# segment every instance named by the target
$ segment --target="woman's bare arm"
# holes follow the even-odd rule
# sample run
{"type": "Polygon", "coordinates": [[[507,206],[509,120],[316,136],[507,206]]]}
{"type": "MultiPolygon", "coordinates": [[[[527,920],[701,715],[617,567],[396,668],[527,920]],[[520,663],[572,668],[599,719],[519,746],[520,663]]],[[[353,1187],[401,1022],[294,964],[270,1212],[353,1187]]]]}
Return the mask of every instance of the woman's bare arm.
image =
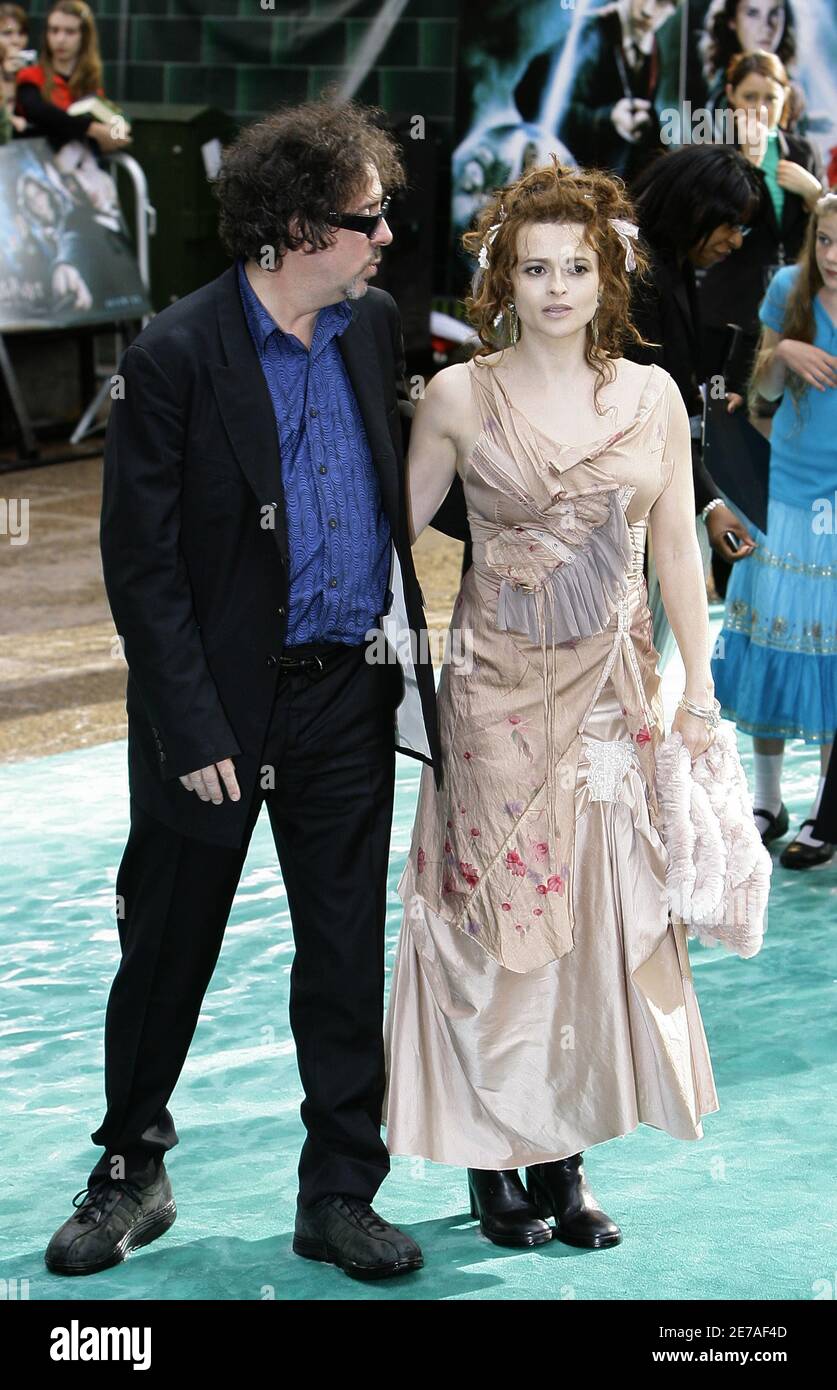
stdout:
{"type": "Polygon", "coordinates": [[[837,357],[812,344],[785,337],[771,329],[764,327],[752,375],[751,387],[766,400],[778,399],[786,388],[788,371],[795,373],[803,382],[821,391],[837,386],[837,357]]]}
{"type": "Polygon", "coordinates": [[[776,350],[782,341],[781,334],[769,328],[763,327],[758,352],[752,375],[752,388],[766,400],[776,400],[784,393],[787,369],[776,350]]]}
{"type": "Polygon", "coordinates": [[[664,458],[674,463],[669,483],[649,511],[649,529],[664,608],[684,663],[686,674],[685,695],[700,706],[708,706],[714,695],[714,684],[711,676],[708,607],[702,555],[696,533],[689,419],[680,393],[672,383],[669,421],[664,458]]]}
{"type": "Polygon", "coordinates": [[[456,469],[457,445],[454,437],[455,423],[460,422],[464,403],[463,388],[468,388],[465,364],[458,364],[443,370],[431,379],[417,405],[412,422],[407,467],[407,484],[411,542],[413,543],[438,511],[452,484],[456,469]]]}

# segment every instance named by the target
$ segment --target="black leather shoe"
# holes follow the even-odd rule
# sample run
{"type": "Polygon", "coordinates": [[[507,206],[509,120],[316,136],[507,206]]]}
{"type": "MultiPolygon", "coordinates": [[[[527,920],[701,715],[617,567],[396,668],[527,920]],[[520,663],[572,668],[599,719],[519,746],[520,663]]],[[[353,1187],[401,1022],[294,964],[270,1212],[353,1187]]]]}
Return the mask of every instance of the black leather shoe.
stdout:
{"type": "MultiPolygon", "coordinates": [[[[795,869],[802,869],[828,862],[834,857],[835,847],[832,843],[825,842],[819,846],[811,846],[794,838],[783,850],[780,856],[780,863],[785,867],[795,869]]],[[[815,819],[808,819],[802,822],[801,830],[815,825],[815,819]]]]}
{"type": "Polygon", "coordinates": [[[552,1240],[552,1230],[548,1223],[540,1218],[535,1207],[527,1195],[517,1170],[485,1170],[467,1169],[470,1200],[470,1214],[479,1219],[481,1233],[496,1244],[509,1247],[531,1247],[552,1240]]]}
{"type": "Polygon", "coordinates": [[[422,1253],[416,1242],[380,1217],[365,1200],[349,1195],[331,1193],[310,1207],[303,1207],[298,1197],[293,1247],[294,1252],[306,1258],[334,1264],[353,1278],[365,1280],[383,1278],[420,1269],[423,1265],[422,1253]]]}
{"type": "Polygon", "coordinates": [[[559,1161],[531,1166],[526,1169],[526,1181],[528,1191],[542,1217],[555,1216],[555,1238],[574,1246],[597,1249],[619,1244],[622,1238],[620,1229],[600,1208],[586,1181],[580,1153],[559,1161]]]}
{"type": "Polygon", "coordinates": [[[779,811],[775,814],[761,808],[753,808],[753,817],[763,817],[768,823],[761,833],[762,842],[765,846],[786,834],[789,828],[789,814],[784,803],[781,803],[779,811]]]}
{"type": "Polygon", "coordinates": [[[52,1272],[67,1275],[82,1275],[97,1272],[123,1261],[131,1251],[148,1244],[168,1230],[176,1218],[176,1207],[169,1178],[163,1163],[151,1159],[146,1169],[128,1178],[114,1180],[106,1175],[90,1177],[87,1188],[76,1194],[72,1204],[79,1209],[53,1235],[45,1253],[45,1263],[52,1272]]]}

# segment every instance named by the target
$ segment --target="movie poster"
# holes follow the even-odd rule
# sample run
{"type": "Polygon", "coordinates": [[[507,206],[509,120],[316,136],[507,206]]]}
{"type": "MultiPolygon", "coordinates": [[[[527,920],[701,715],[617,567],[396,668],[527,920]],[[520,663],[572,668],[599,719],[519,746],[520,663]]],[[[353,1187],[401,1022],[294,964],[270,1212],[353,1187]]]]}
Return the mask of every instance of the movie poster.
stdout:
{"type": "Polygon", "coordinates": [[[554,152],[569,165],[593,165],[615,171],[629,183],[660,150],[695,138],[702,110],[716,111],[724,105],[724,69],[734,53],[757,46],[780,55],[794,88],[794,128],[817,145],[828,169],[837,145],[837,11],[834,0],[658,0],[540,0],[525,4],[488,0],[478,5],[469,1],[463,8],[458,144],[453,159],[452,232],[457,241],[492,188],[507,183],[554,152]]]}
{"type": "Polygon", "coordinates": [[[150,308],[110,174],[102,170],[86,145],[73,141],[56,152],[41,138],[15,141],[0,147],[0,332],[29,331],[141,318],[150,308]]]}

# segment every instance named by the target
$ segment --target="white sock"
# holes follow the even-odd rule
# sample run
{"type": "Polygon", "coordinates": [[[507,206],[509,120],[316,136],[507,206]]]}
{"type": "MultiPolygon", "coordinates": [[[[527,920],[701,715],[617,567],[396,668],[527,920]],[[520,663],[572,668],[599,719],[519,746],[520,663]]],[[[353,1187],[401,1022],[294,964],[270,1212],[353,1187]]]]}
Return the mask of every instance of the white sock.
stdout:
{"type": "MultiPolygon", "coordinates": [[[[811,847],[821,847],[824,841],[814,838],[811,833],[812,827],[806,826],[796,834],[795,839],[811,847]]],[[[825,781],[825,775],[820,775],[817,794],[806,819],[816,820],[820,807],[825,781]]]]}
{"type": "MultiPolygon", "coordinates": [[[[784,755],[783,751],[775,754],[767,754],[754,751],[755,789],[753,799],[753,808],[767,811],[774,815],[778,814],[782,803],[781,786],[781,777],[784,755]]],[[[756,816],[755,821],[761,835],[770,823],[764,817],[756,816]]]]}

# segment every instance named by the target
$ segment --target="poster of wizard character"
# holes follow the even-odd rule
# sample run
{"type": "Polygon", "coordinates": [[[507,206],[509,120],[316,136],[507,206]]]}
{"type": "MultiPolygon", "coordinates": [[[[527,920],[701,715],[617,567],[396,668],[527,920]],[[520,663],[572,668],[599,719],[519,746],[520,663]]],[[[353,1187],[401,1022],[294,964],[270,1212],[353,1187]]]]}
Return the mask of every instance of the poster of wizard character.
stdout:
{"type": "Polygon", "coordinates": [[[728,65],[737,54],[757,48],[776,55],[784,65],[793,94],[789,128],[807,136],[818,148],[832,183],[837,175],[837,11],[834,0],[640,0],[540,0],[524,4],[501,0],[463,6],[457,134],[452,173],[452,233],[456,243],[493,188],[506,184],[553,153],[570,166],[595,166],[615,172],[629,185],[654,157],[679,143],[723,137],[728,65]]]}
{"type": "Polygon", "coordinates": [[[71,141],[55,153],[44,139],[25,139],[0,146],[0,333],[139,319],[151,309],[120,208],[114,181],[81,142],[71,141]]]}

